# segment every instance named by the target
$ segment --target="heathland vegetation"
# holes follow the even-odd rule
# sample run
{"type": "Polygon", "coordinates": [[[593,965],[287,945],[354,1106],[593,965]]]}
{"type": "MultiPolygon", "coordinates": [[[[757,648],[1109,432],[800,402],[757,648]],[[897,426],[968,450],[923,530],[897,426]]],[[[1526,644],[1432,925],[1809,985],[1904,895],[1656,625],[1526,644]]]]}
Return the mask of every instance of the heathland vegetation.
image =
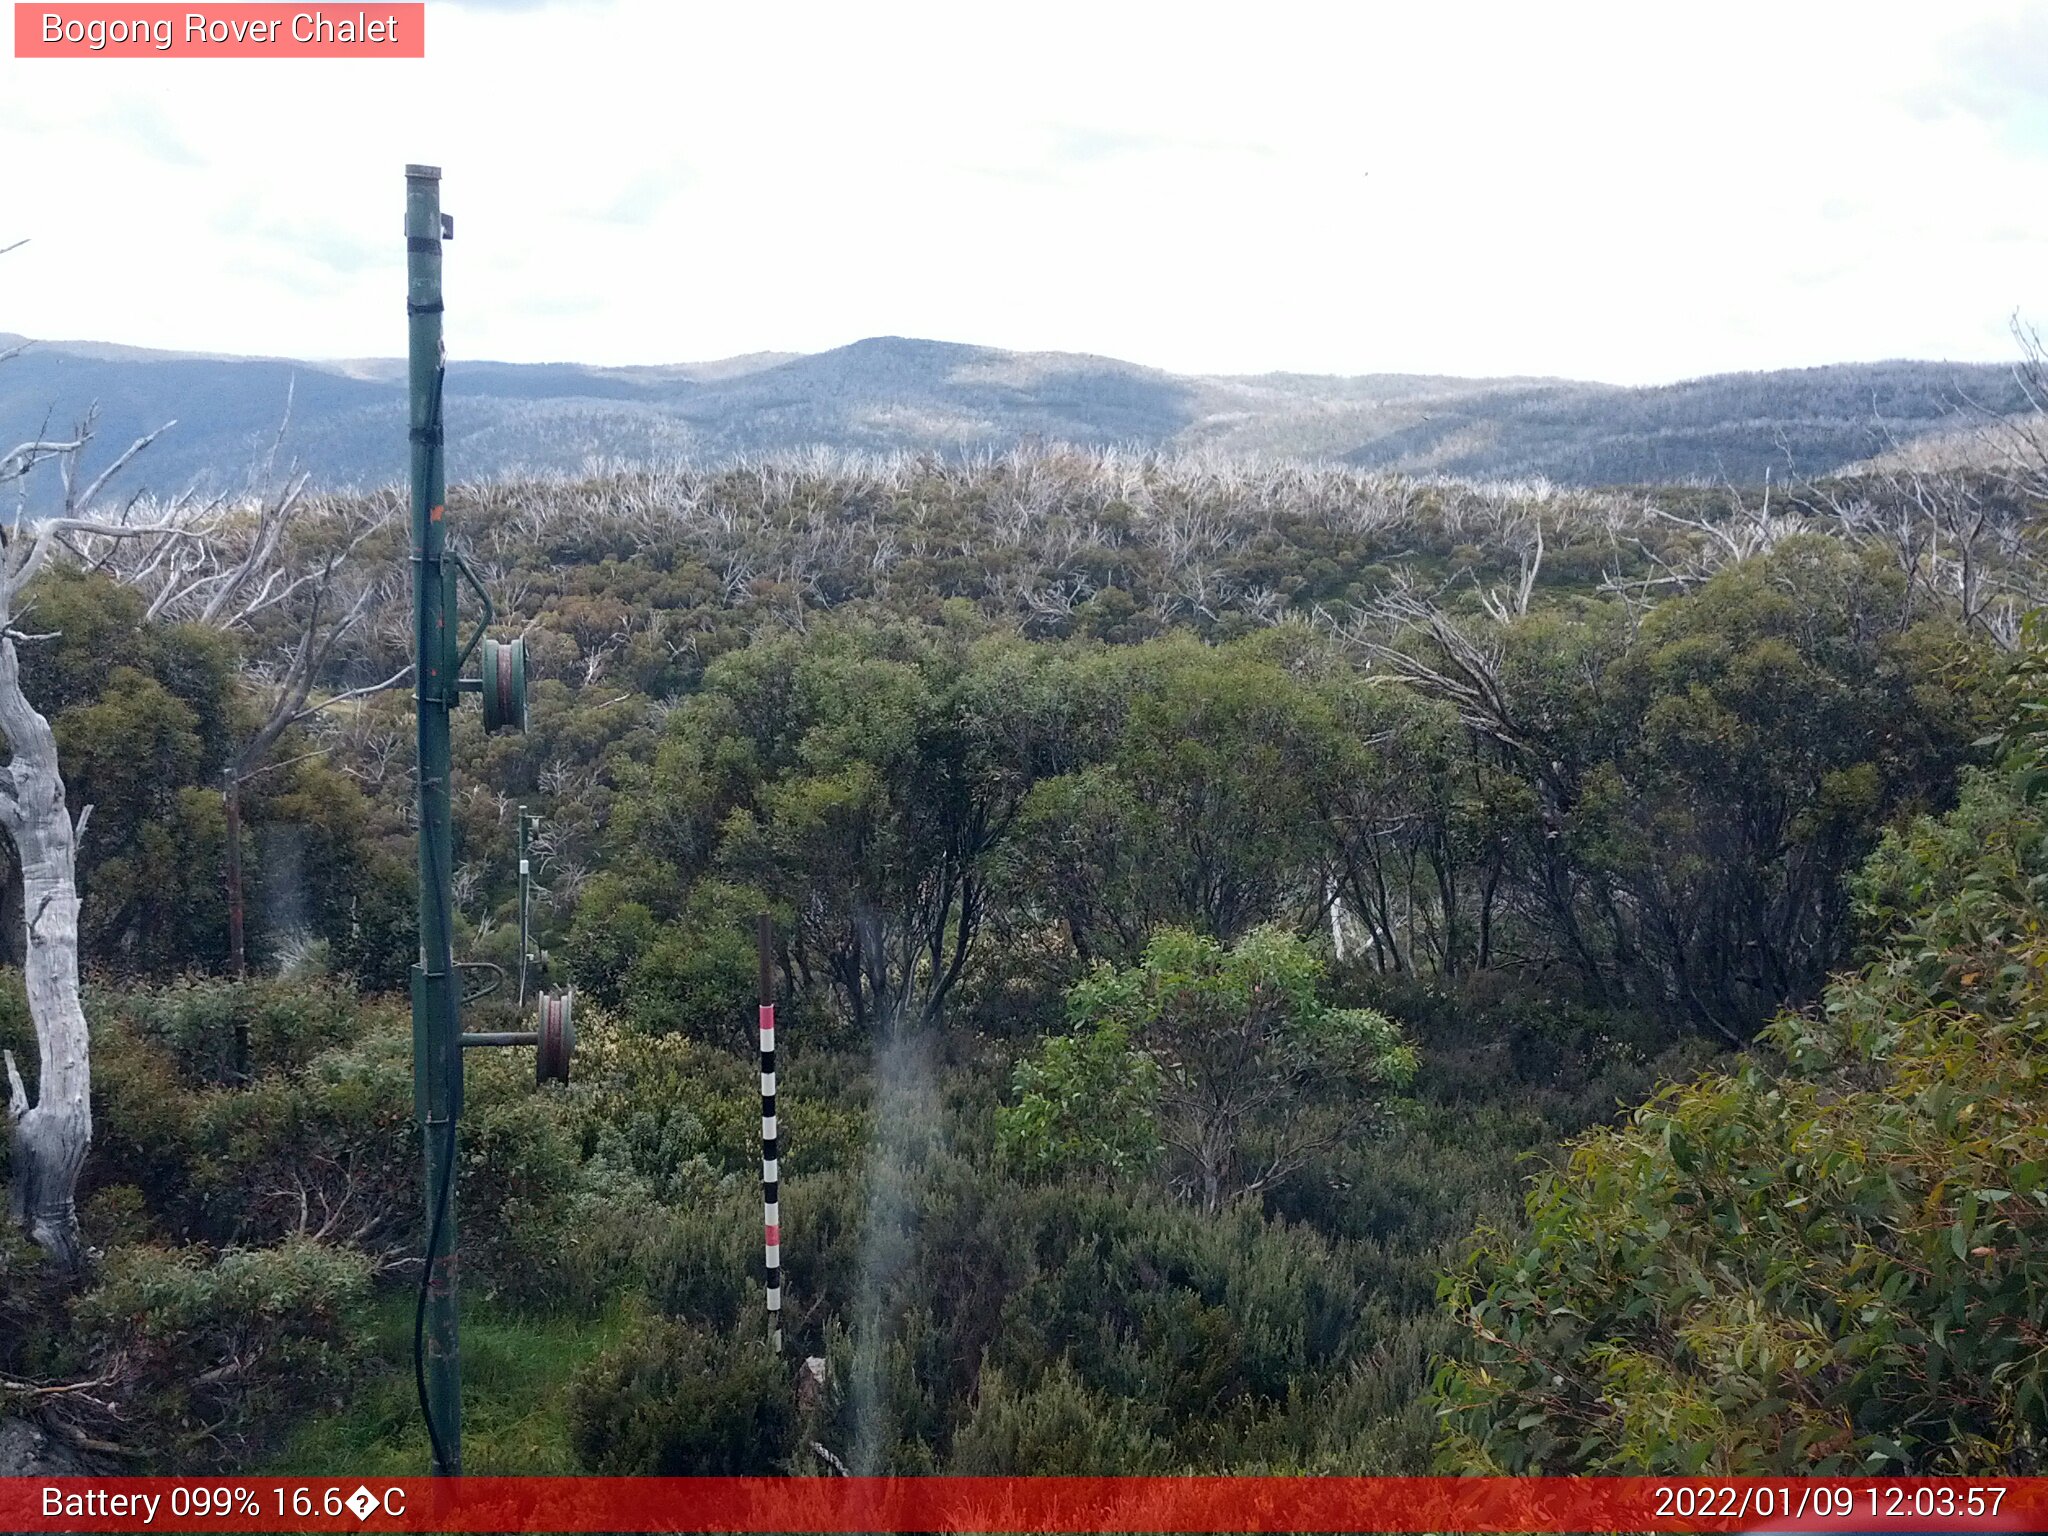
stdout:
{"type": "MultiPolygon", "coordinates": [[[[472,1052],[460,1192],[474,1354],[469,1470],[810,1471],[2041,1470],[2048,1165],[2043,1093],[2044,686],[2038,468],[1871,474],[1755,493],[1693,487],[1628,495],[1056,450],[982,460],[812,458],[459,487],[449,509],[535,676],[526,735],[456,727],[459,954],[512,960],[518,807],[536,810],[550,983],[578,989],[577,1081],[536,1093],[525,1061],[472,1052]],[[784,1355],[763,1342],[751,917],[774,914],[782,1020],[784,1355]]],[[[63,1439],[127,1468],[423,1466],[408,1350],[422,1220],[404,985],[413,950],[409,693],[376,687],[406,665],[402,504],[384,493],[205,510],[194,550],[89,536],[37,578],[19,642],[24,693],[54,724],[79,843],[95,1138],[79,1189],[84,1263],[68,1274],[8,1240],[0,1392],[63,1439]]],[[[0,1041],[35,1059],[18,983],[0,991],[0,1041]]]]}

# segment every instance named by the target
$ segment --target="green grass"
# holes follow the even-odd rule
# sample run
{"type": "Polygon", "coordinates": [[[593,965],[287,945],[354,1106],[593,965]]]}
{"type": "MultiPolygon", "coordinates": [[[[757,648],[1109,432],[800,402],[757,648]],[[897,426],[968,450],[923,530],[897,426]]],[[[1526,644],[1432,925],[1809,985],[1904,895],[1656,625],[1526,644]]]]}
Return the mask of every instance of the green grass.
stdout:
{"type": "MultiPolygon", "coordinates": [[[[478,1301],[465,1304],[462,1331],[463,1397],[463,1472],[474,1475],[568,1474],[577,1471],[568,1446],[566,1403],[570,1380],[580,1365],[622,1337],[637,1316],[633,1303],[615,1303],[597,1318],[517,1316],[478,1301]]],[[[371,1359],[351,1404],[303,1423],[267,1470],[283,1475],[422,1475],[429,1464],[429,1442],[419,1412],[412,1361],[414,1302],[408,1290],[378,1304],[364,1349],[371,1359]]]]}

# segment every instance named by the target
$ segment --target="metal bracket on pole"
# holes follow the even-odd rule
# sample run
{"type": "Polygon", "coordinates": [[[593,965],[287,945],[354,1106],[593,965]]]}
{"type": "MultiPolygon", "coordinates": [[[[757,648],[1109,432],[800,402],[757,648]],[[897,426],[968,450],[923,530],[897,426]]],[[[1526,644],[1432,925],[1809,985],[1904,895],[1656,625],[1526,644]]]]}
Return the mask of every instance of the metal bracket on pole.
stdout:
{"type": "Polygon", "coordinates": [[[465,580],[484,606],[484,613],[475,630],[457,656],[453,670],[458,677],[484,636],[495,615],[495,609],[486,588],[458,546],[450,546],[448,555],[463,580],[465,580]]]}

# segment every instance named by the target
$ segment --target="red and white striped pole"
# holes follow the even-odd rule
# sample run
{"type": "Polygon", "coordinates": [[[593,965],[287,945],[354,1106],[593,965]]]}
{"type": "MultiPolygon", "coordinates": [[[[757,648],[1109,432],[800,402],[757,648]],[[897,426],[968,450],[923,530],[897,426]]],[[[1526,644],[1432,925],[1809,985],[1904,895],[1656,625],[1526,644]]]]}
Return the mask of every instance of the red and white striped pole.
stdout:
{"type": "Polygon", "coordinates": [[[762,1185],[764,1206],[765,1302],[771,1346],[779,1353],[782,1343],[780,1322],[781,1296],[778,1130],[776,1100],[776,1057],[772,918],[764,913],[757,917],[758,1005],[762,1119],[762,1185]]]}

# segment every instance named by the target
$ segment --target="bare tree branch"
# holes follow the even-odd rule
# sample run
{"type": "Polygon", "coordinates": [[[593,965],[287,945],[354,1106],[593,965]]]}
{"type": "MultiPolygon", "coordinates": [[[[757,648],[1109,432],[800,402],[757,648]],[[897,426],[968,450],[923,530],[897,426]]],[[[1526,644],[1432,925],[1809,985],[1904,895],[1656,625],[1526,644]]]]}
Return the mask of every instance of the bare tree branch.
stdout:
{"type": "Polygon", "coordinates": [[[67,516],[90,507],[109,480],[177,422],[173,420],[137,439],[88,485],[83,493],[74,498],[70,493],[68,472],[64,509],[67,516]]]}

